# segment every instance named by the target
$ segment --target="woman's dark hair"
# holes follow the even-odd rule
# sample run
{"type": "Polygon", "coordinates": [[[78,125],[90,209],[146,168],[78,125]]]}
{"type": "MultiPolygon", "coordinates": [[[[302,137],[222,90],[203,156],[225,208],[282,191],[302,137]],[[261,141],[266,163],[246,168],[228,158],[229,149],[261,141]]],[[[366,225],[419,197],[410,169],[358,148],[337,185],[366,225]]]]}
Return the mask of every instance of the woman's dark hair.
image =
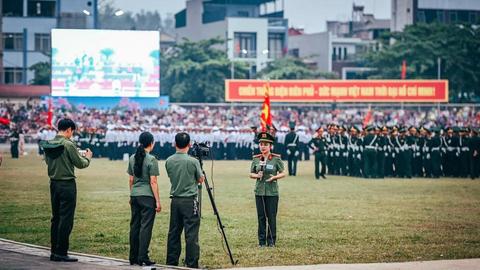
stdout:
{"type": "Polygon", "coordinates": [[[152,134],[149,132],[142,132],[139,137],[139,141],[140,145],[137,148],[135,155],[134,171],[134,175],[137,177],[142,177],[142,172],[143,162],[146,155],[145,148],[149,146],[153,143],[154,139],[152,134]]]}
{"type": "Polygon", "coordinates": [[[73,132],[76,128],[76,126],[73,120],[66,118],[62,119],[58,122],[58,130],[61,131],[65,131],[69,128],[71,128],[73,132]]]}

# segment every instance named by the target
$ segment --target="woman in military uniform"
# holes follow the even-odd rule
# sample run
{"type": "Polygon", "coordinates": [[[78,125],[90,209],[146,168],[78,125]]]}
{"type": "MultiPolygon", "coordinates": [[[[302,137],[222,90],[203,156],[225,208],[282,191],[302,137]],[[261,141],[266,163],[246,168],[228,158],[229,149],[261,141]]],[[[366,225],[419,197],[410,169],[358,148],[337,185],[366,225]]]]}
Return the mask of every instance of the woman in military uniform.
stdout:
{"type": "Polygon", "coordinates": [[[139,138],[139,145],[135,154],[130,157],[128,168],[130,192],[131,218],[130,229],[130,252],[129,259],[131,265],[135,264],[144,265],[152,265],[156,262],[150,260],[148,254],[148,250],[151,238],[155,214],[161,211],[161,207],[158,190],[157,177],[159,174],[158,162],[154,156],[150,154],[154,145],[154,139],[152,134],[148,132],[143,132],[139,138]]]}
{"type": "Polygon", "coordinates": [[[269,246],[274,248],[276,241],[276,220],[279,196],[277,180],[285,177],[284,169],[284,165],[280,157],[280,155],[271,153],[272,145],[274,141],[274,137],[270,134],[266,132],[261,132],[257,136],[261,153],[253,156],[250,173],[250,178],[256,180],[255,191],[255,197],[258,220],[258,238],[260,247],[269,246]]]}

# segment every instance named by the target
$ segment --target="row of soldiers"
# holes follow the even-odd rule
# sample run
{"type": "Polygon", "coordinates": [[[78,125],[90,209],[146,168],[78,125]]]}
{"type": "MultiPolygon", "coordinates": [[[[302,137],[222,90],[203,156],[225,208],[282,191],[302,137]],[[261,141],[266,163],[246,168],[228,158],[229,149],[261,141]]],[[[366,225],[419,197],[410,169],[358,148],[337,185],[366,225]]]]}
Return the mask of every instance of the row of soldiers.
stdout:
{"type": "Polygon", "coordinates": [[[317,179],[328,171],[328,174],[372,178],[397,177],[403,178],[422,177],[438,178],[442,176],[455,177],[468,177],[475,178],[479,176],[480,164],[480,138],[478,129],[450,127],[445,129],[443,133],[440,128],[435,127],[428,129],[424,127],[389,127],[367,126],[363,132],[354,126],[348,130],[344,126],[329,125],[326,132],[322,127],[318,129],[310,144],[311,148],[315,150],[315,175],[317,179]]]}
{"type": "MultiPolygon", "coordinates": [[[[457,128],[448,128],[443,131],[439,128],[393,127],[368,126],[362,130],[354,126],[348,129],[343,126],[334,124],[318,128],[313,136],[306,135],[304,130],[295,130],[295,124],[291,123],[289,132],[271,127],[269,132],[276,137],[273,152],[280,154],[283,160],[288,160],[288,173],[295,177],[297,162],[302,159],[309,160],[309,153],[313,154],[315,161],[315,175],[317,179],[326,175],[340,175],[372,178],[395,177],[438,177],[442,176],[463,177],[479,177],[479,129],[457,128]]],[[[187,130],[195,142],[208,142],[212,148],[212,158],[218,160],[249,160],[253,154],[258,153],[257,129],[256,127],[242,128],[188,128],[180,127],[172,129],[161,126],[150,129],[155,138],[155,144],[152,154],[159,159],[165,159],[175,152],[174,143],[174,135],[181,130],[187,130]]],[[[79,148],[91,148],[96,157],[106,157],[112,160],[121,160],[135,152],[138,137],[142,129],[119,126],[108,130],[100,129],[82,129],[74,138],[79,148]]]]}

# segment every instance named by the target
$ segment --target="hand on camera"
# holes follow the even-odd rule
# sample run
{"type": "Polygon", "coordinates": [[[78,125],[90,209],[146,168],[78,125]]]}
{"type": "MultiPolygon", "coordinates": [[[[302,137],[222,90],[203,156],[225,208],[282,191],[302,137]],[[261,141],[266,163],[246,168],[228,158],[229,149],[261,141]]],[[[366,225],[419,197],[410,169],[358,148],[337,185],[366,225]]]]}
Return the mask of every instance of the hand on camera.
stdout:
{"type": "Polygon", "coordinates": [[[93,153],[93,152],[88,148],[87,147],[85,157],[90,159],[91,157],[92,159],[93,153]]]}
{"type": "Polygon", "coordinates": [[[259,171],[257,174],[258,177],[257,178],[261,179],[263,176],[263,171],[259,171]]]}

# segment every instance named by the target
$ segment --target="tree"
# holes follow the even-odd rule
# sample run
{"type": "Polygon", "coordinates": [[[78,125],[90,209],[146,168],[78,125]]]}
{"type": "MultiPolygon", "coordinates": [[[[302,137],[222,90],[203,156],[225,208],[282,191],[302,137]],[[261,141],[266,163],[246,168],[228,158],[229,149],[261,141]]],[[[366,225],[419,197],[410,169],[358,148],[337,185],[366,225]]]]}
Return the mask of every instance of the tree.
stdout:
{"type": "Polygon", "coordinates": [[[370,78],[381,79],[400,79],[402,61],[405,60],[407,64],[407,79],[437,79],[437,59],[441,59],[441,79],[449,79],[449,85],[451,100],[457,101],[457,96],[466,94],[480,96],[480,57],[480,29],[474,26],[466,25],[424,24],[406,26],[404,32],[390,33],[389,37],[395,42],[390,43],[384,42],[381,50],[377,52],[371,51],[364,58],[366,65],[377,69],[370,78]]]}
{"type": "Polygon", "coordinates": [[[292,80],[297,79],[311,79],[322,78],[333,79],[337,78],[336,74],[332,73],[321,73],[311,68],[303,62],[301,58],[286,57],[284,58],[280,58],[268,63],[266,68],[263,69],[258,75],[259,78],[277,79],[288,79],[292,80]]]}
{"type": "MultiPolygon", "coordinates": [[[[185,39],[183,43],[175,45],[169,54],[161,56],[161,68],[162,72],[161,81],[162,94],[168,94],[171,100],[177,102],[219,102],[224,101],[224,81],[230,74],[230,67],[231,63],[224,51],[214,48],[224,44],[224,40],[219,38],[214,38],[197,42],[193,42],[185,39]]],[[[236,62],[235,69],[236,78],[246,78],[248,71],[247,66],[236,62]]]]}
{"type": "Polygon", "coordinates": [[[29,83],[33,85],[48,85],[50,84],[51,68],[50,63],[46,62],[37,62],[37,63],[29,67],[29,71],[34,71],[34,77],[29,83]]]}

